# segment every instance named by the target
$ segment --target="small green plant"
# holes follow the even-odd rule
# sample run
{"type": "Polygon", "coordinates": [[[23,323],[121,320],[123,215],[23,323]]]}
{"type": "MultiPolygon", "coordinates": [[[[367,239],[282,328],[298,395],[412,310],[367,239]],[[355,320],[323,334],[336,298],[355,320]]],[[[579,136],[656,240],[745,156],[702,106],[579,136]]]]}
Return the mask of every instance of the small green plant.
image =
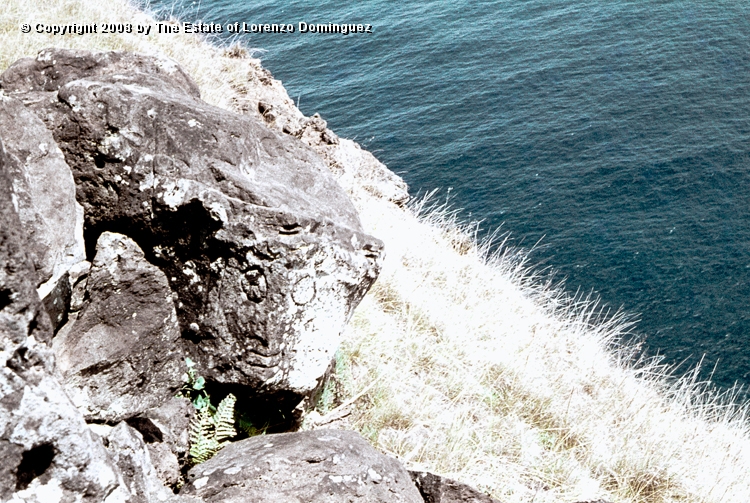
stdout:
{"type": "Polygon", "coordinates": [[[240,413],[236,415],[237,422],[236,420],[237,429],[245,435],[249,437],[260,435],[264,435],[269,427],[268,423],[261,427],[257,427],[248,417],[246,414],[240,413]]]}
{"type": "Polygon", "coordinates": [[[538,433],[539,437],[540,443],[545,450],[552,450],[555,448],[557,441],[557,437],[555,433],[547,430],[542,430],[538,433]]]}
{"type": "Polygon", "coordinates": [[[205,379],[197,374],[194,363],[190,358],[186,358],[187,371],[183,376],[184,383],[177,396],[188,398],[196,410],[190,424],[190,448],[188,454],[188,461],[190,465],[194,465],[205,462],[230,442],[237,434],[235,427],[235,411],[236,397],[230,393],[215,407],[211,404],[210,396],[205,388],[205,379]]]}
{"type": "Polygon", "coordinates": [[[237,435],[234,425],[234,409],[236,398],[231,393],[222,400],[213,413],[211,407],[205,407],[197,410],[190,424],[190,438],[189,461],[191,465],[202,463],[213,457],[216,453],[229,443],[232,438],[237,435]]]}
{"type": "Polygon", "coordinates": [[[188,398],[196,409],[200,410],[210,405],[210,398],[205,388],[205,380],[202,376],[198,376],[195,368],[195,364],[189,357],[185,357],[185,362],[187,367],[187,371],[183,376],[183,384],[179,391],[177,397],[188,398]]]}

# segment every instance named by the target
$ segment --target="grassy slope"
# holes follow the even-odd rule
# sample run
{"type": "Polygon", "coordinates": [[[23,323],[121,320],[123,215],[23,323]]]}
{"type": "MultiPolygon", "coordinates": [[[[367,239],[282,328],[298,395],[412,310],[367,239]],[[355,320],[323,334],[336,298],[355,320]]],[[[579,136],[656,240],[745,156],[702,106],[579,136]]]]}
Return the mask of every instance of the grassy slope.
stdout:
{"type": "MultiPolygon", "coordinates": [[[[629,365],[631,351],[613,346],[627,327],[621,319],[600,317],[591,302],[567,297],[531,275],[519,253],[490,258],[472,239],[471,228],[461,228],[447,211],[402,210],[356,186],[348,187],[367,230],[385,241],[388,254],[382,276],[363,302],[346,332],[334,389],[329,390],[319,411],[326,416],[311,415],[309,424],[346,424],[359,430],[381,448],[402,458],[412,467],[421,467],[477,485],[506,502],[573,501],[603,497],[616,502],[746,502],[750,489],[750,437],[744,409],[725,405],[688,376],[678,381],[663,378],[664,370],[653,364],[629,365]],[[352,406],[333,407],[354,397],[352,406]]],[[[237,59],[188,35],[95,35],[58,37],[20,33],[19,23],[151,22],[121,0],[5,0],[0,16],[0,71],[17,59],[51,45],[84,48],[133,50],[148,53],[161,52],[180,62],[197,81],[207,102],[236,111],[269,91],[286,98],[278,81],[262,89],[258,79],[262,72],[256,59],[237,59]]]]}

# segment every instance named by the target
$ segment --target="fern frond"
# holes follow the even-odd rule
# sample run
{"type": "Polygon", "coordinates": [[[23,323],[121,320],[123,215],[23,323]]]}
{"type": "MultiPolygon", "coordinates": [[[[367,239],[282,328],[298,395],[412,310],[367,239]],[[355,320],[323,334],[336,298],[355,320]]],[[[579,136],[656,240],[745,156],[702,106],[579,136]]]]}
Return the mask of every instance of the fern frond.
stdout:
{"type": "Polygon", "coordinates": [[[235,416],[234,409],[236,401],[236,397],[230,393],[220,403],[214,416],[215,432],[215,439],[221,444],[237,435],[235,428],[235,416]]]}
{"type": "Polygon", "coordinates": [[[190,439],[189,460],[192,465],[205,462],[213,456],[220,448],[219,443],[216,439],[215,434],[215,427],[212,415],[206,407],[195,411],[195,414],[190,424],[190,439]]]}
{"type": "Polygon", "coordinates": [[[206,389],[206,382],[204,378],[196,373],[192,359],[186,358],[187,372],[183,377],[184,383],[178,395],[189,398],[193,404],[195,411],[189,426],[189,433],[190,447],[188,453],[188,462],[191,466],[205,462],[213,456],[233,438],[237,436],[235,428],[235,409],[236,397],[230,393],[222,400],[217,409],[211,404],[210,397],[206,389]]]}

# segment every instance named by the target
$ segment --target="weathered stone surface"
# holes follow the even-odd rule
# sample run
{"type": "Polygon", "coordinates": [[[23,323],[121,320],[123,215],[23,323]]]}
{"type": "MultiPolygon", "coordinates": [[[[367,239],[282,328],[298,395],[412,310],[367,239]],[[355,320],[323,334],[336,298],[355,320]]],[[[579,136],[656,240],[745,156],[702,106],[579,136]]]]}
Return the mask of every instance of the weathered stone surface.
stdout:
{"type": "Polygon", "coordinates": [[[467,485],[454,480],[436,475],[428,472],[414,471],[409,472],[426,503],[500,503],[499,501],[486,495],[467,485]]]}
{"type": "MultiPolygon", "coordinates": [[[[83,211],[75,198],[75,185],[71,171],[50,132],[39,118],[19,101],[0,93],[0,136],[7,153],[6,168],[12,183],[15,205],[26,235],[26,248],[37,272],[37,280],[40,297],[45,298],[57,285],[64,296],[65,286],[62,277],[73,265],[84,259],[83,224],[83,211]]],[[[66,298],[59,295],[48,301],[52,304],[66,298]]],[[[63,312],[68,307],[59,304],[57,314],[63,312]]]]}
{"type": "MultiPolygon", "coordinates": [[[[351,140],[338,137],[318,114],[306,118],[297,108],[280,81],[274,79],[268,70],[259,65],[258,59],[246,58],[248,83],[240,82],[233,82],[233,87],[237,94],[233,99],[235,108],[242,113],[250,115],[264,121],[270,128],[298,138],[313,148],[324,160],[340,185],[354,198],[358,197],[362,190],[376,197],[388,200],[400,206],[404,205],[410,199],[407,186],[403,179],[391,171],[370,153],[351,140]]],[[[242,54],[233,57],[244,58],[242,54]]]]}
{"type": "Polygon", "coordinates": [[[60,49],[48,49],[40,52],[36,58],[23,58],[14,63],[2,76],[1,88],[7,92],[20,93],[43,91],[48,92],[55,92],[67,83],[83,78],[110,77],[124,84],[146,85],[151,88],[163,92],[173,92],[199,98],[200,94],[198,87],[177,63],[163,56],[153,55],[147,56],[130,52],[118,51],[102,52],[80,51],[60,49]],[[137,78],[132,77],[134,73],[138,74],[137,78]]]}
{"type": "Polygon", "coordinates": [[[180,334],[171,291],[162,270],[147,262],[142,251],[133,240],[120,234],[105,232],[99,236],[96,253],[87,279],[84,305],[76,317],[52,340],[58,367],[63,376],[65,386],[73,401],[87,419],[114,423],[134,416],[164,403],[174,396],[182,383],[184,360],[179,344],[180,334]]]}
{"type": "Polygon", "coordinates": [[[180,465],[186,463],[187,452],[189,447],[189,424],[195,410],[189,400],[182,398],[173,398],[160,406],[128,420],[128,424],[140,432],[147,444],[157,474],[163,483],[169,486],[174,486],[178,482],[180,475],[180,465]]]}
{"type": "Polygon", "coordinates": [[[166,501],[175,495],[162,484],[152,463],[152,458],[140,433],[126,424],[122,422],[108,432],[105,438],[107,449],[120,471],[134,501],[154,502],[159,501],[166,501]]]}
{"type": "Polygon", "coordinates": [[[113,502],[129,501],[120,476],[100,442],[93,438],[82,417],[72,404],[53,375],[53,355],[45,342],[51,337],[51,325],[36,292],[37,276],[32,263],[26,253],[26,238],[13,204],[14,198],[7,170],[7,154],[0,143],[0,458],[0,501],[49,503],[58,501],[113,502]]]}
{"type": "Polygon", "coordinates": [[[370,152],[361,148],[359,144],[349,139],[341,139],[338,145],[333,146],[322,143],[326,146],[315,150],[325,150],[325,155],[331,165],[342,168],[337,172],[337,181],[351,193],[360,188],[377,197],[388,200],[399,206],[404,206],[410,199],[407,185],[402,178],[391,171],[370,152]]]}
{"type": "Polygon", "coordinates": [[[344,502],[351,503],[400,502],[423,503],[421,496],[404,467],[396,460],[378,452],[355,432],[343,430],[315,430],[304,432],[278,434],[254,437],[229,445],[208,461],[191,469],[188,475],[188,483],[179,494],[195,494],[210,502],[255,503],[331,503],[344,502]]]}
{"type": "Polygon", "coordinates": [[[110,69],[119,56],[102,56],[84,52],[45,50],[35,59],[16,63],[2,75],[2,87],[27,103],[50,127],[75,175],[78,199],[84,207],[86,234],[93,237],[104,231],[121,232],[139,243],[149,261],[164,271],[173,291],[178,295],[177,312],[183,336],[193,342],[186,345],[202,374],[220,383],[240,383],[268,393],[303,395],[313,389],[329,364],[339,340],[340,331],[380,270],[382,243],[362,232],[355,210],[319,157],[297,140],[274,132],[261,122],[207,105],[189,92],[180,92],[183,74],[150,71],[160,66],[145,56],[127,68],[110,69]]]}
{"type": "Polygon", "coordinates": [[[175,487],[179,484],[181,470],[178,458],[169,448],[168,444],[162,443],[149,443],[146,446],[150,455],[151,460],[155,470],[156,476],[161,483],[168,487],[175,487]]]}

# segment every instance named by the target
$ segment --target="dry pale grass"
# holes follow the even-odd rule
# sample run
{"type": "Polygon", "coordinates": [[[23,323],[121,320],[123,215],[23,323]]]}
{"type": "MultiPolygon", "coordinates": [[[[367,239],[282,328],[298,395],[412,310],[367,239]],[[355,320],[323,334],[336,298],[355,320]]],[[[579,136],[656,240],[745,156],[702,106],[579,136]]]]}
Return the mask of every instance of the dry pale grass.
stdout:
{"type": "MultiPolygon", "coordinates": [[[[331,419],[348,414],[347,421],[381,448],[398,456],[413,468],[423,468],[471,483],[507,502],[566,502],[602,498],[617,502],[747,502],[750,496],[750,441],[746,408],[731,404],[731,396],[717,396],[691,374],[680,379],[665,378],[666,369],[651,361],[632,361],[638,351],[617,345],[629,326],[623,315],[602,313],[592,299],[569,296],[530,270],[521,254],[509,250],[500,255],[488,255],[489,247],[476,244],[473,226],[459,226],[454,215],[441,207],[427,211],[420,204],[403,210],[354,186],[349,189],[367,230],[385,241],[388,255],[380,279],[358,309],[346,333],[338,359],[336,378],[319,406],[331,419]]],[[[242,112],[260,96],[274,94],[277,101],[290,102],[279,82],[268,83],[256,59],[235,57],[243,52],[218,49],[190,35],[95,35],[59,37],[20,33],[21,22],[53,24],[105,22],[153,23],[152,19],[121,0],[5,0],[0,16],[0,71],[17,59],[52,45],[75,48],[120,49],[164,54],[177,60],[199,82],[205,101],[242,112]]]]}
{"type": "Polygon", "coordinates": [[[360,307],[346,335],[343,360],[350,362],[337,378],[351,394],[375,380],[375,384],[348,420],[380,447],[415,467],[421,467],[474,483],[504,501],[532,502],[607,499],[617,502],[746,502],[750,493],[750,445],[746,409],[731,404],[731,396],[717,396],[692,373],[678,380],[664,377],[668,370],[654,361],[633,361],[637,349],[617,345],[630,326],[622,315],[603,312],[592,299],[567,296],[560,288],[536,278],[526,265],[523,255],[509,250],[501,255],[487,256],[487,248],[474,244],[472,227],[462,228],[444,207],[426,211],[418,207],[405,212],[376,200],[358,205],[365,224],[387,243],[388,262],[376,286],[360,307]]]}

